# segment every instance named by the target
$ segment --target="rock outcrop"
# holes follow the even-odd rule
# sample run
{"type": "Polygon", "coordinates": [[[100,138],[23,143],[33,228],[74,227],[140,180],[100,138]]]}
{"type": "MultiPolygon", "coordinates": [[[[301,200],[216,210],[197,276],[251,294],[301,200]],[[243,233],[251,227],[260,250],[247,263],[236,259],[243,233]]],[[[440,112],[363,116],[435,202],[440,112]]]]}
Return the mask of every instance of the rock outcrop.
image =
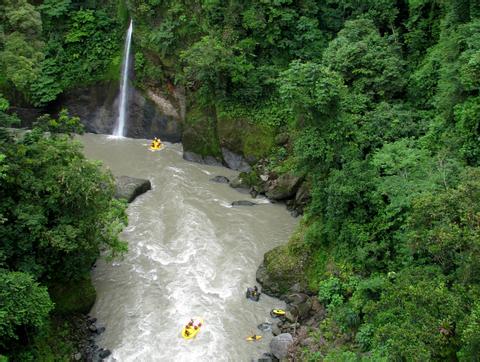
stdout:
{"type": "Polygon", "coordinates": [[[295,176],[291,174],[287,173],[280,176],[276,179],[270,182],[267,187],[266,194],[267,197],[273,200],[283,200],[293,198],[299,188],[302,181],[302,177],[295,176]]]}
{"type": "Polygon", "coordinates": [[[270,349],[272,354],[277,358],[281,360],[282,359],[287,357],[289,348],[293,343],[293,338],[291,334],[287,333],[283,333],[279,335],[274,337],[273,338],[270,343],[270,349]]]}
{"type": "Polygon", "coordinates": [[[222,147],[222,155],[225,162],[228,167],[234,170],[237,170],[243,172],[250,172],[251,170],[251,166],[246,162],[242,156],[231,151],[224,147],[222,147]]]}
{"type": "MultiPolygon", "coordinates": [[[[163,140],[171,142],[181,142],[181,113],[177,111],[171,100],[160,94],[154,93],[151,89],[145,95],[132,87],[130,96],[128,121],[126,127],[126,136],[134,138],[145,138],[149,139],[155,136],[159,137],[163,140]]],[[[107,134],[111,134],[117,118],[118,92],[118,82],[106,82],[92,86],[70,90],[60,97],[57,103],[57,111],[61,108],[67,108],[71,116],[79,116],[87,132],[107,134]]]]}
{"type": "Polygon", "coordinates": [[[262,292],[271,296],[283,298],[288,294],[307,290],[304,267],[305,262],[307,255],[296,255],[289,251],[288,245],[281,245],[265,253],[264,260],[257,270],[256,275],[256,279],[262,286],[262,292]]]}
{"type": "Polygon", "coordinates": [[[194,152],[189,151],[185,151],[183,154],[183,158],[187,161],[199,163],[214,166],[219,166],[219,167],[223,166],[222,161],[212,156],[201,156],[201,155],[194,152]]]}
{"type": "Polygon", "coordinates": [[[115,193],[115,197],[119,199],[126,199],[130,204],[135,198],[151,189],[151,185],[150,181],[145,179],[135,178],[127,176],[119,176],[115,178],[115,185],[116,189],[115,193]]]}

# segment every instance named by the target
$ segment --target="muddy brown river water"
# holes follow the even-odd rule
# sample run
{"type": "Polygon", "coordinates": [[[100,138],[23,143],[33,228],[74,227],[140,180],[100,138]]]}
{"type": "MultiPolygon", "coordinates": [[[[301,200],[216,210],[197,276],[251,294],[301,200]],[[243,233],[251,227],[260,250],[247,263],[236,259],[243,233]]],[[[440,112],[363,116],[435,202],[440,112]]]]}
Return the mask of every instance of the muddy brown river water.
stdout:
{"type": "Polygon", "coordinates": [[[287,241],[298,221],[291,217],[283,205],[269,203],[266,199],[252,200],[259,205],[232,207],[231,202],[237,200],[251,200],[248,194],[242,194],[226,185],[208,181],[216,175],[235,176],[237,172],[224,168],[197,164],[182,160],[182,144],[167,144],[164,150],[155,153],[147,150],[148,141],[136,139],[116,139],[103,135],[87,134],[78,138],[83,142],[87,158],[100,160],[115,174],[150,179],[153,189],[135,200],[128,208],[129,225],[120,236],[129,244],[129,251],[122,259],[109,262],[99,260],[93,272],[94,285],[97,291],[97,300],[91,312],[107,330],[98,339],[99,345],[112,351],[109,361],[252,361],[269,349],[271,333],[258,331],[257,324],[270,321],[269,310],[284,306],[282,301],[262,295],[258,303],[245,299],[246,288],[255,284],[255,273],[266,251],[287,241]],[[184,340],[180,334],[182,326],[193,316],[205,319],[205,325],[194,340],[184,340]],[[246,342],[245,337],[254,333],[264,336],[259,342],[246,342]]]}

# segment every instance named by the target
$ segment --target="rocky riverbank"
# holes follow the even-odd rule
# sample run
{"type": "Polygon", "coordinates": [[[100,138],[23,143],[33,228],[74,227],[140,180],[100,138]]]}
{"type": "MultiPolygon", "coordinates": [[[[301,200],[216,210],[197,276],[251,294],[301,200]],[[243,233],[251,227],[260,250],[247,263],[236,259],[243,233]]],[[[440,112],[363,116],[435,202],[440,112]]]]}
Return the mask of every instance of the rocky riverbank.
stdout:
{"type": "MultiPolygon", "coordinates": [[[[316,329],[325,317],[326,313],[324,306],[320,304],[317,297],[309,290],[305,277],[305,269],[308,262],[308,256],[305,251],[291,252],[295,247],[294,236],[289,244],[276,247],[265,254],[264,260],[257,270],[256,279],[262,286],[262,293],[284,300],[287,304],[285,316],[279,317],[272,315],[272,323],[264,323],[257,327],[265,333],[272,333],[274,337],[270,344],[270,350],[257,359],[258,362],[269,362],[293,360],[301,348],[308,347],[314,342],[308,335],[308,330],[312,328],[316,329]]],[[[303,178],[290,174],[277,175],[266,170],[261,161],[248,172],[243,172],[231,180],[224,176],[215,176],[210,181],[229,185],[244,193],[250,193],[251,197],[255,198],[259,195],[264,195],[273,202],[284,202],[294,218],[303,213],[304,208],[310,200],[310,191],[309,184],[303,178]]],[[[255,203],[247,200],[233,201],[231,206],[255,206],[255,203]]]]}
{"type": "Polygon", "coordinates": [[[84,314],[72,317],[72,322],[75,328],[74,337],[76,346],[76,350],[71,357],[71,360],[75,361],[96,362],[100,362],[111,354],[110,350],[99,347],[95,342],[98,336],[105,331],[105,327],[100,326],[97,322],[97,319],[84,314]]]}
{"type": "Polygon", "coordinates": [[[257,361],[262,362],[291,361],[295,361],[298,354],[299,349],[306,347],[312,347],[314,340],[308,337],[308,329],[318,329],[321,322],[326,316],[326,312],[324,306],[320,304],[316,296],[309,295],[302,292],[298,292],[282,296],[281,299],[285,301],[287,305],[285,316],[276,316],[272,314],[272,323],[264,323],[257,327],[265,333],[272,333],[274,337],[271,342],[269,352],[265,352],[257,361]]]}
{"type": "MultiPolygon", "coordinates": [[[[273,202],[285,202],[287,209],[291,211],[292,216],[296,217],[303,214],[304,209],[310,200],[310,184],[302,177],[287,173],[279,175],[273,172],[269,172],[266,167],[264,162],[259,162],[247,172],[242,172],[236,177],[231,180],[224,176],[216,176],[210,181],[220,183],[228,183],[230,187],[235,188],[244,193],[249,193],[254,200],[259,195],[263,195],[273,202]]],[[[212,164],[200,157],[189,152],[184,155],[185,160],[203,163],[212,164]]],[[[255,204],[254,202],[242,200],[243,201],[234,201],[235,205],[251,206],[255,204]]],[[[212,163],[219,166],[222,164],[216,163],[212,163]]]]}

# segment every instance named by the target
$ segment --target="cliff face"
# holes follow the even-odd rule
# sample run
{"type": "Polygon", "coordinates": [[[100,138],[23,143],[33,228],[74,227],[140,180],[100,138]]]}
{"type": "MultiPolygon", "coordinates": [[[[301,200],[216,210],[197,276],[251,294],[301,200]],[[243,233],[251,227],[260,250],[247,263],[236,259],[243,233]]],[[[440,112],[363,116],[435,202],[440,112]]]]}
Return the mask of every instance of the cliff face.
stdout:
{"type": "MultiPolygon", "coordinates": [[[[126,136],[134,138],[152,138],[156,136],[167,142],[181,142],[181,114],[179,106],[174,106],[173,102],[151,90],[144,93],[132,87],[130,97],[129,113],[126,128],[126,136]]],[[[117,118],[118,92],[118,82],[107,82],[88,87],[74,89],[64,94],[57,103],[58,108],[64,107],[68,109],[71,115],[79,116],[88,132],[108,134],[112,133],[117,118]]]]}

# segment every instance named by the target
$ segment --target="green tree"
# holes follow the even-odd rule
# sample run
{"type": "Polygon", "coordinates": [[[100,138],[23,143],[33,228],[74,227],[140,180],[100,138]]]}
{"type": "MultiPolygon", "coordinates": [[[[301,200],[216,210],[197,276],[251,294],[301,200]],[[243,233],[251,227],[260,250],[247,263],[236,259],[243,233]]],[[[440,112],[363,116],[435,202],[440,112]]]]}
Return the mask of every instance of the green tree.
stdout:
{"type": "Polygon", "coordinates": [[[463,317],[461,295],[448,289],[446,281],[437,270],[433,268],[421,268],[407,269],[397,274],[393,280],[385,285],[379,301],[368,303],[363,310],[366,315],[365,319],[373,325],[372,349],[382,351],[384,355],[394,359],[417,360],[448,359],[454,357],[459,344],[459,340],[455,330],[455,323],[463,317]]]}
{"type": "Polygon", "coordinates": [[[43,48],[45,44],[41,41],[42,25],[40,14],[33,5],[24,0],[15,1],[11,0],[6,0],[0,7],[0,20],[4,20],[4,37],[0,39],[0,63],[3,69],[0,73],[15,87],[29,97],[29,88],[35,81],[38,77],[40,72],[40,64],[44,57],[43,48]]]}
{"type": "Polygon", "coordinates": [[[344,79],[346,84],[353,87],[354,91],[374,97],[389,98],[402,93],[405,83],[403,75],[404,71],[404,63],[397,48],[389,42],[387,37],[382,37],[372,21],[364,19],[347,21],[344,27],[330,44],[324,54],[325,64],[340,73],[344,79]]]}
{"type": "Polygon", "coordinates": [[[22,327],[26,329],[43,327],[53,306],[46,288],[41,286],[29,274],[20,272],[11,272],[0,269],[0,347],[5,348],[11,340],[18,338],[18,329],[22,327]]]}
{"type": "MultiPolygon", "coordinates": [[[[4,155],[8,169],[0,186],[1,203],[0,212],[5,220],[0,226],[0,234],[5,262],[11,269],[30,273],[39,279],[63,278],[67,280],[73,280],[83,277],[99,254],[99,249],[106,247],[114,254],[125,250],[125,244],[118,239],[118,234],[126,222],[125,205],[113,199],[114,189],[112,176],[100,169],[98,163],[86,160],[78,143],[73,143],[67,135],[45,136],[42,129],[37,129],[24,136],[23,140],[2,145],[0,149],[4,155]]],[[[71,130],[72,120],[64,114],[55,123],[55,129],[71,130]]],[[[73,124],[75,129],[75,118],[73,124]]]]}

